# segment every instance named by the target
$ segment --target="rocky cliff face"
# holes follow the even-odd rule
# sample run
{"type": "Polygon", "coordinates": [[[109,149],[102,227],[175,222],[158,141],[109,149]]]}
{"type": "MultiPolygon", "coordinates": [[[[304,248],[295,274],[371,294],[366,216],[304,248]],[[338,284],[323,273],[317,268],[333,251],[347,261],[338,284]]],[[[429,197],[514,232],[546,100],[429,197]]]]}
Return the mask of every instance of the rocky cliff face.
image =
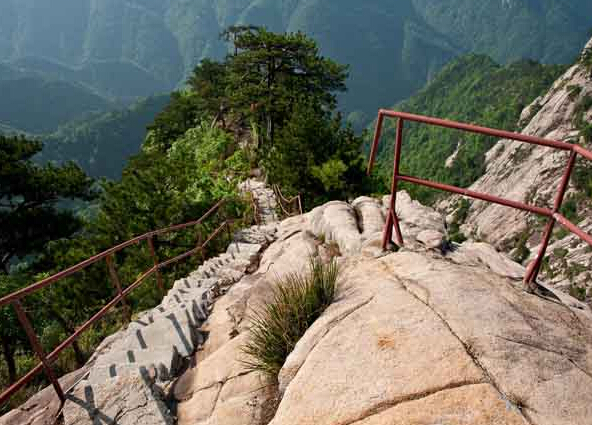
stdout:
{"type": "Polygon", "coordinates": [[[298,424],[324,425],[351,424],[447,423],[454,424],[585,424],[589,419],[591,403],[592,334],[588,327],[592,322],[591,311],[570,297],[559,293],[563,301],[539,298],[523,291],[520,282],[524,269],[487,244],[467,242],[448,251],[444,245],[444,216],[412,200],[402,191],[398,202],[406,248],[386,256],[379,247],[388,199],[359,198],[351,204],[333,201],[302,216],[287,220],[278,225],[277,239],[263,254],[258,271],[233,286],[215,306],[205,326],[210,335],[191,367],[175,384],[178,424],[223,425],[298,424]],[[277,277],[306,268],[308,254],[326,258],[337,253],[341,271],[337,301],[309,329],[288,358],[279,376],[279,387],[243,367],[241,347],[248,338],[249,316],[268,299],[277,277]]]}
{"type": "MultiPolygon", "coordinates": [[[[568,154],[564,152],[503,139],[487,153],[487,172],[472,185],[471,189],[535,205],[551,207],[557,192],[559,182],[567,164],[568,154]]],[[[588,63],[592,49],[592,40],[590,40],[580,60],[558,79],[546,95],[537,99],[523,111],[521,119],[524,134],[533,135],[556,140],[578,143],[590,148],[590,140],[583,136],[582,129],[589,125],[592,117],[592,71],[588,63]]],[[[465,223],[461,228],[465,234],[476,240],[484,240],[526,262],[535,257],[540,241],[544,222],[524,212],[475,200],[471,205],[465,223]]],[[[582,298],[592,285],[592,248],[575,236],[556,231],[554,240],[548,251],[550,258],[544,267],[542,276],[555,285],[578,294],[582,298]]],[[[577,180],[592,181],[592,164],[580,157],[566,199],[564,213],[588,233],[592,232],[591,203],[586,188],[577,186],[577,180]]],[[[450,211],[454,210],[456,197],[439,205],[450,211]]]]}

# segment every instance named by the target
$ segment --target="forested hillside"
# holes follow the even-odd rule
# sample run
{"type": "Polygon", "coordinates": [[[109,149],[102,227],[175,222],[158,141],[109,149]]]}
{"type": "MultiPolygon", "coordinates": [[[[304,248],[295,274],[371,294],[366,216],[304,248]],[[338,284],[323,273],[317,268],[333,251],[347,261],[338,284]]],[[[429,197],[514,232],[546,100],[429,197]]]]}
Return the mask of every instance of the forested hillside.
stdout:
{"type": "Polygon", "coordinates": [[[54,161],[61,163],[68,161],[74,161],[88,174],[95,178],[104,177],[118,181],[129,157],[138,153],[147,133],[147,128],[169,101],[170,95],[161,95],[142,100],[128,108],[103,114],[97,114],[84,120],[71,122],[61,127],[56,131],[42,138],[44,142],[44,150],[36,158],[39,162],[54,161]]]}
{"type": "MultiPolygon", "coordinates": [[[[364,190],[364,159],[361,152],[362,139],[346,126],[337,111],[337,94],[346,90],[347,67],[321,55],[317,43],[303,34],[276,34],[261,29],[231,28],[226,34],[236,48],[236,53],[222,62],[204,61],[192,71],[186,90],[173,93],[168,102],[148,127],[148,135],[140,151],[126,162],[121,181],[92,181],[76,163],[37,165],[32,159],[41,149],[41,143],[21,138],[0,136],[0,191],[3,195],[0,207],[0,297],[82,261],[101,251],[149,231],[197,219],[222,198],[227,201],[220,214],[198,227],[153,239],[158,258],[170,258],[195,247],[196,230],[205,238],[219,225],[224,215],[237,218],[236,226],[251,224],[253,217],[248,200],[237,191],[238,183],[246,179],[252,168],[262,168],[271,183],[279,183],[287,194],[302,193],[306,209],[332,198],[345,198],[364,190]],[[83,217],[64,207],[64,203],[95,201],[94,213],[83,217]]],[[[22,300],[44,350],[48,353],[103,306],[114,295],[105,264],[102,262],[22,300]]],[[[4,389],[34,366],[35,359],[13,310],[7,306],[0,308],[0,389],[4,389]]],[[[116,310],[83,336],[53,364],[56,373],[63,374],[84,364],[102,338],[121,325],[122,311],[116,310]]],[[[115,256],[119,278],[125,287],[154,264],[147,245],[133,246],[115,256]]],[[[128,297],[132,310],[137,312],[156,305],[162,296],[154,282],[148,282],[128,297]]],[[[113,132],[113,127],[124,120],[114,116],[99,119],[91,129],[81,128],[83,139],[95,144],[94,132],[113,132]]],[[[8,404],[0,407],[1,413],[18,404],[48,382],[40,375],[8,404]]],[[[161,270],[167,285],[196,265],[195,257],[179,266],[161,270]]],[[[97,145],[103,166],[120,139],[107,140],[115,145],[97,145]]],[[[213,252],[224,246],[222,242],[207,247],[213,252]]],[[[163,98],[145,101],[156,108],[163,98]]]]}
{"type": "Polygon", "coordinates": [[[571,62],[586,39],[592,13],[592,3],[587,0],[458,0],[443,2],[436,0],[374,0],[365,2],[342,0],[338,3],[318,0],[223,0],[207,1],[166,0],[3,0],[0,16],[0,62],[9,62],[26,72],[40,72],[48,77],[76,81],[92,88],[105,97],[127,100],[131,98],[169,91],[182,82],[202,58],[222,59],[228,51],[228,44],[218,37],[226,26],[240,24],[263,25],[274,31],[303,31],[317,40],[323,54],[351,66],[348,93],[341,95],[341,107],[348,112],[356,112],[352,118],[354,123],[364,123],[380,107],[402,100],[421,87],[450,59],[462,53],[477,52],[490,55],[501,64],[525,58],[555,63],[571,62]]]}
{"type": "MultiPolygon", "coordinates": [[[[500,65],[487,56],[471,54],[452,61],[423,89],[409,99],[394,106],[397,110],[476,124],[513,131],[520,129],[519,117],[523,109],[539,96],[545,93],[566,67],[561,65],[544,65],[531,61],[521,61],[505,66],[500,65]]],[[[464,187],[469,186],[485,172],[485,153],[496,143],[497,139],[480,135],[464,133],[453,130],[410,123],[406,123],[401,166],[403,173],[464,187]]],[[[385,181],[390,181],[392,171],[393,145],[396,120],[387,120],[378,153],[380,173],[385,181]]],[[[408,187],[413,196],[424,202],[432,202],[438,194],[434,191],[416,185],[408,187]]]]}
{"type": "Polygon", "coordinates": [[[77,84],[58,80],[50,81],[35,77],[19,77],[12,79],[7,79],[0,78],[0,124],[29,133],[46,133],[54,131],[61,125],[73,120],[82,118],[87,114],[107,111],[115,107],[110,102],[77,84]]]}

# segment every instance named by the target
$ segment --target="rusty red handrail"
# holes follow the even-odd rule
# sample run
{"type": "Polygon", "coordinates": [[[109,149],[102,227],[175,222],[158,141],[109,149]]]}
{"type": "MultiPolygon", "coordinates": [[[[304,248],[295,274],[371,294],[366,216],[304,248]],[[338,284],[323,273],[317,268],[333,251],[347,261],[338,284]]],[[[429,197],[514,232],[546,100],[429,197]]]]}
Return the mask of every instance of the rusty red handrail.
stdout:
{"type": "Polygon", "coordinates": [[[289,199],[284,196],[278,184],[274,184],[272,187],[283,213],[288,217],[296,215],[303,215],[302,203],[300,194],[296,195],[289,199]],[[294,204],[298,212],[294,213],[288,212],[284,206],[284,204],[289,205],[294,204]]]}
{"type": "Polygon", "coordinates": [[[538,254],[535,260],[529,264],[524,280],[528,288],[532,290],[532,285],[539,273],[550,239],[554,227],[557,222],[592,246],[592,237],[559,213],[571,175],[578,155],[592,161],[592,153],[580,146],[574,144],[469,124],[453,121],[390,110],[380,109],[378,115],[372,147],[367,171],[368,175],[372,172],[383,127],[384,118],[397,118],[397,124],[391,193],[391,201],[383,238],[383,249],[387,249],[388,245],[392,240],[393,227],[396,234],[397,242],[401,247],[404,243],[396,211],[396,198],[398,182],[403,181],[453,193],[541,215],[549,218],[538,254]],[[409,121],[497,137],[503,139],[509,139],[570,152],[570,157],[564,173],[560,182],[552,209],[535,206],[487,194],[402,174],[399,171],[404,121],[409,121]]]}
{"type": "MultiPolygon", "coordinates": [[[[126,296],[143,283],[147,278],[153,274],[160,276],[159,271],[164,268],[183,259],[199,253],[203,255],[203,249],[225,228],[230,232],[230,225],[234,220],[225,219],[209,236],[203,243],[199,242],[197,247],[173,258],[160,262],[155,253],[152,239],[156,236],[184,229],[201,224],[214,213],[224,204],[226,200],[220,200],[200,218],[194,221],[157,230],[141,235],[102,252],[69,268],[31,285],[0,298],[0,307],[10,304],[15,308],[17,316],[41,362],[17,381],[9,386],[0,396],[0,404],[4,403],[16,392],[29,382],[43,370],[46,374],[63,404],[65,397],[59,382],[51,370],[51,365],[63,350],[70,346],[74,341],[92,325],[101,318],[118,303],[125,303],[126,296]],[[106,261],[110,276],[117,291],[117,295],[67,338],[63,341],[50,353],[46,355],[39,344],[31,324],[20,302],[23,297],[40,290],[89,266],[103,259],[106,261]],[[155,265],[146,271],[130,285],[122,290],[121,286],[114,267],[112,256],[127,247],[146,240],[155,265]]],[[[165,289],[160,278],[158,283],[161,290],[165,289]]],[[[129,317],[129,312],[124,310],[124,316],[129,317]]]]}

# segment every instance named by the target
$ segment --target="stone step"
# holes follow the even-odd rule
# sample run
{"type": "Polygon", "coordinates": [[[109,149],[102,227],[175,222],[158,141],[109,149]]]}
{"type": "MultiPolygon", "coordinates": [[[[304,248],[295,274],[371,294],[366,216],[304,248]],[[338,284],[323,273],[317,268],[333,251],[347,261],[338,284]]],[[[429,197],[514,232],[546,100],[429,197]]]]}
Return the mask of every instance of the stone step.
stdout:
{"type": "Polygon", "coordinates": [[[157,318],[164,317],[171,314],[181,314],[185,315],[189,314],[195,322],[200,324],[207,319],[207,307],[202,300],[193,299],[193,300],[180,303],[175,302],[171,302],[168,304],[162,304],[155,308],[145,313],[135,321],[137,322],[147,324],[153,323],[157,318]]]}
{"type": "Polygon", "coordinates": [[[152,322],[139,322],[137,321],[130,323],[126,331],[126,336],[121,340],[117,342],[118,346],[126,350],[146,349],[150,350],[169,347],[175,347],[179,354],[184,357],[191,355],[199,344],[203,343],[203,336],[198,328],[200,321],[194,319],[188,311],[184,310],[177,310],[162,316],[154,317],[152,322]]]}
{"type": "Polygon", "coordinates": [[[157,389],[150,371],[142,369],[138,375],[128,375],[92,384],[87,381],[80,381],[69,395],[63,409],[63,425],[84,425],[111,424],[128,425],[132,424],[151,425],[172,425],[176,423],[173,415],[165,404],[165,394],[157,389]]]}
{"type": "Polygon", "coordinates": [[[231,243],[227,249],[227,253],[235,255],[239,257],[247,259],[250,261],[255,261],[263,248],[262,244],[254,244],[238,242],[231,243]]]}
{"type": "Polygon", "coordinates": [[[176,350],[169,348],[150,350],[147,349],[139,350],[115,351],[98,357],[87,378],[90,383],[99,383],[122,376],[134,373],[139,373],[142,368],[155,371],[157,380],[164,381],[171,379],[181,368],[183,363],[183,359],[176,350]]]}

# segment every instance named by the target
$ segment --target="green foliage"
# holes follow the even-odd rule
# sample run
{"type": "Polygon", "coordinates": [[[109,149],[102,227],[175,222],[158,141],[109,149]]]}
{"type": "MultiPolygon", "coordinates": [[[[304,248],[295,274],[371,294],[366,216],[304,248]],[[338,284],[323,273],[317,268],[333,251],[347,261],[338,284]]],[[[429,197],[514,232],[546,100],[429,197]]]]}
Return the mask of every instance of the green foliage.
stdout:
{"type": "Polygon", "coordinates": [[[514,243],[515,248],[513,256],[514,261],[521,264],[525,261],[530,257],[531,253],[530,249],[526,245],[530,236],[529,231],[524,231],[519,235],[515,244],[514,243]]]}
{"type": "Polygon", "coordinates": [[[586,289],[573,285],[572,284],[569,288],[569,294],[573,297],[583,302],[586,300],[586,289]]]}
{"type": "Polygon", "coordinates": [[[364,171],[364,161],[360,149],[362,138],[355,136],[350,127],[343,127],[340,115],[330,116],[322,107],[304,99],[295,106],[291,117],[279,131],[276,145],[266,153],[263,162],[271,182],[279,184],[287,194],[300,193],[304,196],[305,204],[309,207],[334,199],[342,199],[361,193],[367,183],[364,171]]]}
{"type": "MultiPolygon", "coordinates": [[[[484,126],[518,131],[517,124],[522,109],[547,90],[565,68],[561,66],[543,65],[530,61],[523,61],[502,67],[488,57],[477,55],[467,55],[449,63],[437,77],[416,95],[394,108],[398,110],[466,122],[474,122],[484,126]]],[[[489,137],[430,126],[406,123],[400,172],[462,187],[468,187],[485,172],[485,154],[498,140],[489,137]],[[458,150],[457,154],[450,167],[445,167],[445,160],[458,150]]],[[[392,144],[383,142],[379,150],[379,173],[387,180],[391,176],[393,151],[392,144]]],[[[414,185],[403,185],[415,197],[427,204],[438,198],[436,191],[414,185]]],[[[382,140],[394,140],[394,121],[387,121],[382,140]]]]}
{"type": "Polygon", "coordinates": [[[324,189],[328,192],[341,189],[345,187],[345,182],[343,178],[344,173],[347,171],[348,167],[341,159],[332,159],[319,166],[312,166],[311,172],[313,176],[322,182],[324,189]]]}
{"type": "Polygon", "coordinates": [[[248,358],[244,362],[248,369],[264,372],[273,380],[277,380],[277,376],[286,359],[305,332],[333,301],[337,290],[338,267],[336,262],[332,261],[328,264],[324,264],[317,258],[310,258],[310,269],[306,274],[293,273],[279,280],[275,286],[271,300],[253,315],[249,338],[243,349],[248,358]]]}
{"type": "MultiPolygon", "coordinates": [[[[41,143],[24,139],[0,136],[0,226],[2,233],[0,240],[0,298],[28,284],[31,274],[22,271],[39,260],[47,247],[73,236],[82,229],[82,221],[71,212],[59,207],[64,200],[80,199],[88,202],[96,196],[91,188],[92,181],[78,167],[71,163],[58,167],[51,165],[42,167],[33,163],[31,158],[42,149],[41,143]],[[10,266],[26,258],[29,265],[23,263],[14,273],[10,266]]],[[[79,310],[80,304],[87,299],[73,296],[80,287],[75,279],[67,287],[47,289],[41,293],[28,296],[24,302],[26,310],[36,329],[40,331],[48,325],[54,324],[64,329],[74,329],[69,315],[79,310]]],[[[21,359],[17,356],[17,352],[28,351],[30,347],[10,305],[0,308],[0,318],[3,324],[0,331],[1,350],[6,366],[6,377],[0,383],[0,388],[4,388],[6,382],[13,382],[21,372],[19,368],[21,359]]],[[[74,348],[79,367],[84,360],[77,344],[74,348]]]]}
{"type": "Polygon", "coordinates": [[[59,168],[50,164],[42,167],[34,164],[31,159],[42,147],[41,143],[15,137],[5,137],[0,135],[0,226],[2,233],[0,240],[0,268],[8,274],[10,262],[16,258],[22,258],[39,252],[50,241],[68,237],[80,229],[81,223],[71,212],[59,209],[59,202],[68,199],[92,200],[94,196],[91,186],[91,181],[80,168],[70,162],[59,168]]]}
{"type": "Polygon", "coordinates": [[[472,203],[468,200],[464,198],[458,201],[451,223],[450,223],[448,232],[450,241],[458,243],[462,243],[467,240],[467,237],[461,232],[460,227],[467,219],[471,204],[472,203]]]}
{"type": "Polygon", "coordinates": [[[306,96],[325,108],[332,109],[336,106],[335,92],[345,90],[346,67],[320,55],[316,42],[300,33],[275,34],[262,28],[241,27],[234,29],[233,41],[237,54],[228,57],[229,76],[227,91],[232,104],[239,110],[248,108],[262,128],[267,128],[266,140],[270,148],[274,146],[275,131],[289,118],[295,105],[302,97],[306,96]]]}

